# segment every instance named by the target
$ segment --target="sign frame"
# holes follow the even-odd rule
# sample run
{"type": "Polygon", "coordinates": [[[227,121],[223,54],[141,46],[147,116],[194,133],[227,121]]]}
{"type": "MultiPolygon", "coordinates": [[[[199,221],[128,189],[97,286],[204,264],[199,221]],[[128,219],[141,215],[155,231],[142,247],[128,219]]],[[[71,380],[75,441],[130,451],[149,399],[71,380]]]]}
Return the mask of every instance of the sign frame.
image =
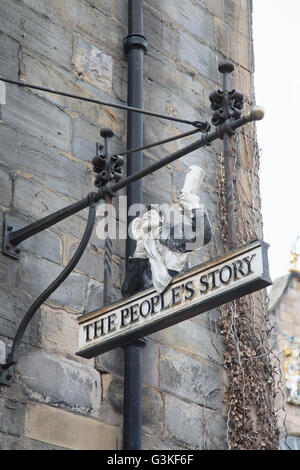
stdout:
{"type": "Polygon", "coordinates": [[[89,313],[78,317],[79,329],[79,349],[76,355],[89,359],[112,349],[125,346],[140,338],[169,327],[243,296],[262,289],[273,284],[269,274],[269,268],[267,252],[269,245],[261,240],[256,240],[222,256],[196,266],[187,272],[174,277],[165,292],[174,291],[179,285],[183,285],[196,276],[207,276],[215,272],[222,272],[216,268],[223,266],[229,271],[228,263],[238,264],[238,258],[244,256],[249,260],[247,256],[255,251],[261,255],[259,262],[260,272],[256,273],[252,271],[249,263],[249,272],[241,278],[237,278],[235,282],[224,281],[224,285],[214,287],[215,293],[211,293],[213,288],[209,289],[210,295],[205,296],[196,303],[188,302],[177,310],[158,316],[153,315],[148,323],[137,325],[138,321],[135,316],[134,324],[130,329],[124,320],[123,330],[116,331],[110,324],[110,331],[98,337],[91,339],[87,333],[89,326],[102,319],[107,319],[112,316],[123,307],[123,311],[131,304],[155,296],[159,295],[153,287],[89,313]],[[85,334],[87,345],[81,345],[84,327],[86,330],[85,334]]]}

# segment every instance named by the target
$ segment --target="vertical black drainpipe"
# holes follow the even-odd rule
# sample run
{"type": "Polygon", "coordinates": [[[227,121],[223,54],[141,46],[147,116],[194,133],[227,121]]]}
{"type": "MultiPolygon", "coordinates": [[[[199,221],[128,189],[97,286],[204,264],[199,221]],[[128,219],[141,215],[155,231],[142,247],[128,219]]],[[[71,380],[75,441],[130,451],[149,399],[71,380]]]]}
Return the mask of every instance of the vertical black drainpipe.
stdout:
{"type": "MultiPolygon", "coordinates": [[[[142,359],[145,340],[140,339],[124,348],[124,410],[123,433],[123,450],[141,450],[142,406],[142,359]]],[[[143,0],[128,0],[128,35],[123,42],[128,58],[128,105],[139,108],[143,108],[143,73],[144,55],[147,51],[147,41],[143,34],[143,0]]],[[[127,149],[143,146],[143,114],[128,112],[127,123],[127,149]]],[[[127,187],[127,209],[133,204],[143,203],[142,186],[142,179],[127,187]]],[[[143,152],[136,152],[127,156],[127,176],[143,169],[143,152]]],[[[127,236],[126,247],[126,258],[133,255],[135,248],[135,241],[127,236]]],[[[128,226],[132,219],[128,216],[128,226]]]]}

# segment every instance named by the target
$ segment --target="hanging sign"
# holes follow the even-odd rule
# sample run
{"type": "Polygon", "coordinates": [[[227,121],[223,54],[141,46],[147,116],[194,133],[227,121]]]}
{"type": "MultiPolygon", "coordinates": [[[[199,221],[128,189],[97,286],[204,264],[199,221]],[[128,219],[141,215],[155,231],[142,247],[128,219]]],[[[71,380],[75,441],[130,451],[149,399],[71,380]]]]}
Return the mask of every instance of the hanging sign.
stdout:
{"type": "Polygon", "coordinates": [[[149,289],[78,318],[79,326],[79,349],[77,355],[87,358],[91,358],[117,347],[123,346],[135,340],[200,314],[228,302],[250,293],[266,287],[272,284],[269,274],[267,252],[268,246],[265,242],[257,240],[233,252],[195,267],[186,273],[176,276],[166,290],[159,295],[153,287],[149,289]]]}

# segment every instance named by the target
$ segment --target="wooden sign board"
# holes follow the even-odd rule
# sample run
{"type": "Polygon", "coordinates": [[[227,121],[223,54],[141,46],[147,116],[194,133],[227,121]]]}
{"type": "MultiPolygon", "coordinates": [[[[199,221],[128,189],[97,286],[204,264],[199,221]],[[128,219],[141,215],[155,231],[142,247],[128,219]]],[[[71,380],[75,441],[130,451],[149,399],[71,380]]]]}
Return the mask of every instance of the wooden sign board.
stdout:
{"type": "Polygon", "coordinates": [[[266,287],[272,284],[269,274],[267,251],[268,246],[265,242],[258,240],[224,256],[194,267],[189,272],[176,276],[163,294],[158,294],[154,288],[149,289],[88,314],[83,315],[78,318],[79,326],[79,349],[77,355],[87,358],[91,358],[117,347],[123,346],[135,340],[210,310],[216,307],[250,293],[266,287]]]}

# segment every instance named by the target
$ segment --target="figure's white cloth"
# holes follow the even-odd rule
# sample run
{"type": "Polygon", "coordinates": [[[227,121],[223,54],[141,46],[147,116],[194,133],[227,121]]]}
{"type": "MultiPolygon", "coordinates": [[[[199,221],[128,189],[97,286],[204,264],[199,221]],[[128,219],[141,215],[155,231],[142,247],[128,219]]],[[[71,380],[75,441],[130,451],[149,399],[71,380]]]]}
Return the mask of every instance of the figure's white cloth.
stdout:
{"type": "Polygon", "coordinates": [[[151,267],[153,283],[154,287],[158,293],[162,293],[170,283],[172,279],[167,270],[171,270],[180,272],[186,263],[190,253],[181,253],[170,250],[169,248],[161,244],[159,240],[153,233],[149,233],[144,240],[144,248],[148,256],[151,267]]]}

